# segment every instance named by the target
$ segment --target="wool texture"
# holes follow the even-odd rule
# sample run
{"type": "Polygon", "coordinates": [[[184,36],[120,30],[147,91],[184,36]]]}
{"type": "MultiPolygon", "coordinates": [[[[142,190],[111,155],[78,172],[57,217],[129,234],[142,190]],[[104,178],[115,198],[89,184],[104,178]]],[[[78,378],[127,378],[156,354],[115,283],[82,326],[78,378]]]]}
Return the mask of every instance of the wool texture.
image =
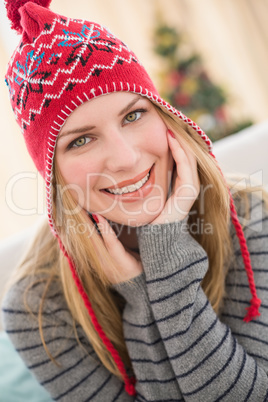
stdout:
{"type": "MultiPolygon", "coordinates": [[[[185,228],[185,222],[175,222],[155,227],[150,225],[143,226],[139,233],[140,253],[144,271],[130,282],[115,284],[112,288],[126,300],[122,313],[122,317],[125,341],[137,381],[135,385],[137,393],[136,397],[128,395],[123,383],[103,366],[81,326],[77,323],[77,335],[84,348],[79,346],[73,327],[73,321],[58,281],[52,282],[43,307],[43,331],[49,350],[62,366],[57,366],[49,359],[41,342],[37,319],[27,311],[23,303],[24,292],[33,278],[24,278],[10,289],[3,302],[4,327],[14,346],[29,369],[48,392],[53,400],[65,402],[81,401],[112,402],[176,401],[199,402],[265,402],[268,397],[268,350],[267,346],[268,310],[268,212],[256,196],[250,198],[250,218],[244,230],[252,259],[258,292],[263,301],[261,316],[248,323],[243,322],[243,317],[250,295],[239,244],[234,227],[230,224],[230,234],[233,240],[234,256],[229,268],[226,280],[226,297],[220,314],[216,315],[202,289],[201,284],[208,267],[208,258],[206,252],[191,236],[185,228]]],[[[39,274],[35,279],[40,281],[29,291],[27,299],[29,307],[37,315],[45,285],[39,274]]],[[[238,198],[236,204],[242,212],[242,202],[238,198]]]]}

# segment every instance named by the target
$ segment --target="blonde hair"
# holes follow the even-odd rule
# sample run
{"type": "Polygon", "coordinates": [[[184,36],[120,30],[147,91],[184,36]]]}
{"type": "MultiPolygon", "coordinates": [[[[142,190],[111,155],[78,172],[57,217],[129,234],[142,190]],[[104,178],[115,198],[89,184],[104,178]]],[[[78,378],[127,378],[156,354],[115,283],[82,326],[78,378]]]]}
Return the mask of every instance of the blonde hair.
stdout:
{"type": "MultiPolygon", "coordinates": [[[[207,253],[209,262],[209,269],[202,283],[202,287],[216,313],[220,312],[225,292],[225,278],[233,252],[230,234],[230,199],[225,180],[219,170],[216,161],[209,153],[205,143],[196,132],[185,123],[162,107],[155,105],[156,109],[168,128],[172,130],[179,140],[194,153],[196,157],[201,188],[206,191],[195,200],[190,212],[188,221],[190,233],[201,245],[207,253]],[[204,228],[208,224],[212,229],[212,233],[206,233],[202,230],[195,233],[190,229],[199,225],[201,220],[204,228]]],[[[64,182],[58,168],[54,165],[53,194],[53,215],[58,233],[65,248],[73,261],[80,279],[88,295],[97,318],[104,331],[119,353],[126,366],[131,367],[131,363],[124,340],[121,313],[124,301],[111,288],[111,284],[105,274],[105,267],[112,265],[116,278],[120,283],[120,271],[116,264],[111,258],[92,222],[82,211],[71,215],[72,227],[87,229],[83,230],[70,231],[70,216],[65,211],[75,211],[77,205],[69,191],[58,191],[64,187],[64,182]]],[[[48,223],[45,223],[37,235],[26,257],[16,273],[15,280],[42,272],[47,276],[40,280],[44,281],[45,285],[38,313],[39,330],[44,347],[49,357],[57,364],[55,358],[51,355],[44,339],[42,327],[42,310],[47,293],[52,282],[57,281],[62,290],[73,320],[74,332],[81,347],[76,331],[76,323],[81,325],[96,353],[105,367],[112,373],[122,379],[122,376],[95,329],[82,299],[74,282],[67,260],[61,252],[56,238],[52,236],[48,223]],[[51,262],[50,266],[46,266],[46,262],[51,262]]],[[[249,190],[237,192],[237,197],[243,197],[248,211],[247,194],[249,190]]],[[[25,293],[25,305],[26,299],[27,289],[25,293]]],[[[268,207],[268,194],[266,200],[268,207]]]]}

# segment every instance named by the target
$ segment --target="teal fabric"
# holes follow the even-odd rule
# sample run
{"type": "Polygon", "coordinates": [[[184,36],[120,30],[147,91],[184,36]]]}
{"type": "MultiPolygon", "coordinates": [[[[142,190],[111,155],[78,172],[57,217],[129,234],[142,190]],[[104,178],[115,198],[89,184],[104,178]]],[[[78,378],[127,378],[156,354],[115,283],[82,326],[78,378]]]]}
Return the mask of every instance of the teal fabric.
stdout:
{"type": "Polygon", "coordinates": [[[4,332],[0,332],[0,402],[49,402],[53,401],[44,388],[40,385],[27,368],[17,352],[14,348],[6,333],[4,332]]]}

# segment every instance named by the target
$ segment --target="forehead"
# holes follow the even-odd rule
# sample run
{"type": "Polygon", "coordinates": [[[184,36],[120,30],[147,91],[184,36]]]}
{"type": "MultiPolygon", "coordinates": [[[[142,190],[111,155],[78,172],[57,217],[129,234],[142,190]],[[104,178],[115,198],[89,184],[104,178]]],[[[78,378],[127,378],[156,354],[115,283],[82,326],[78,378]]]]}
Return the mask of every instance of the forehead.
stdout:
{"type": "Polygon", "coordinates": [[[69,129],[72,125],[77,124],[78,120],[81,124],[84,119],[89,120],[87,118],[96,119],[98,115],[102,116],[104,111],[105,114],[113,115],[113,114],[117,115],[126,107],[132,103],[136,103],[140,100],[143,100],[145,102],[149,102],[148,99],[134,93],[124,92],[116,92],[94,98],[86,102],[75,109],[67,119],[63,127],[64,129],[68,128],[69,129]]]}

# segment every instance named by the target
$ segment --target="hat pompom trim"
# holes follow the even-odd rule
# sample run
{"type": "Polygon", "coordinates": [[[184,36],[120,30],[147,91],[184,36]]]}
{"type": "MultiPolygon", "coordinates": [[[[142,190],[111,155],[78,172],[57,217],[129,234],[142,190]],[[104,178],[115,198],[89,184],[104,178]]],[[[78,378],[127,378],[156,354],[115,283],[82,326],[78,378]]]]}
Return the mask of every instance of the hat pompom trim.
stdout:
{"type": "MultiPolygon", "coordinates": [[[[18,32],[16,33],[22,34],[23,29],[21,25],[21,16],[19,12],[19,9],[26,4],[30,2],[29,0],[5,0],[5,4],[7,11],[7,15],[9,19],[11,22],[11,28],[16,31],[18,32]]],[[[51,2],[51,0],[32,0],[31,2],[36,4],[45,8],[48,8],[51,2]]]]}

